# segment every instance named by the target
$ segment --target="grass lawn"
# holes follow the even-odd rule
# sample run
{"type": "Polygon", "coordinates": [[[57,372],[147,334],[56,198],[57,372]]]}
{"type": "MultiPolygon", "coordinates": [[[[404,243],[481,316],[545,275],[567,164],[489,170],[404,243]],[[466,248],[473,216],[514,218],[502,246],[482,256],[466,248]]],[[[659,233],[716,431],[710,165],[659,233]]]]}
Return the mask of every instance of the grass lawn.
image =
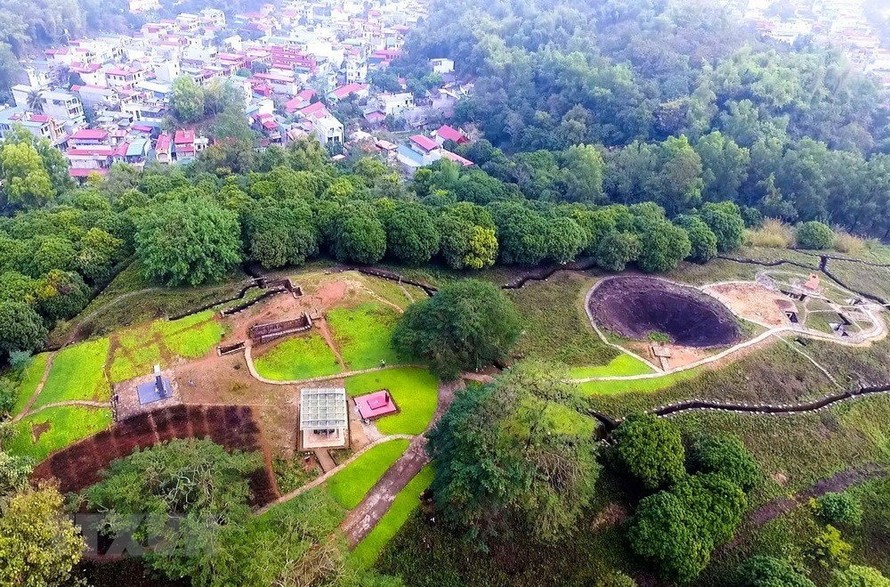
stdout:
{"type": "Polygon", "coordinates": [[[338,361],[322,336],[316,333],[305,334],[288,338],[278,343],[262,355],[254,359],[256,369],[261,376],[270,380],[283,381],[299,380],[322,376],[333,375],[341,371],[338,361]]]}
{"type": "Polygon", "coordinates": [[[408,440],[397,439],[374,446],[328,480],[326,484],[332,496],[337,503],[344,508],[349,509],[355,508],[362,500],[367,493],[404,452],[410,444],[408,440]]]}
{"type": "Polygon", "coordinates": [[[384,361],[388,364],[398,363],[399,358],[391,345],[392,331],[398,316],[395,310],[378,303],[368,302],[353,308],[338,308],[328,312],[326,318],[332,330],[341,355],[349,370],[359,370],[377,367],[384,361]]]}
{"type": "Polygon", "coordinates": [[[583,383],[579,385],[581,392],[586,395],[599,395],[620,394],[632,392],[649,393],[665,389],[683,381],[693,379],[701,373],[702,368],[697,368],[657,377],[644,379],[620,380],[594,381],[583,383]]]}
{"type": "Polygon", "coordinates": [[[388,389],[400,411],[398,414],[383,417],[376,421],[377,428],[384,434],[410,434],[417,435],[424,432],[433,416],[437,403],[437,379],[427,371],[419,368],[398,368],[359,375],[347,378],[345,386],[348,394],[353,397],[382,389],[388,389]]]}
{"type": "Polygon", "coordinates": [[[202,357],[212,350],[221,341],[223,334],[223,327],[213,319],[198,326],[173,333],[165,337],[166,346],[176,355],[186,358],[198,358],[202,357]]]}
{"type": "Polygon", "coordinates": [[[570,377],[578,379],[593,377],[620,376],[627,376],[651,373],[652,369],[647,365],[641,361],[629,355],[622,353],[606,365],[587,367],[576,367],[569,370],[570,377]]]}
{"type": "Polygon", "coordinates": [[[92,435],[110,426],[112,422],[111,410],[73,406],[63,406],[46,409],[22,419],[13,426],[13,435],[9,441],[4,443],[3,449],[12,454],[31,457],[37,462],[41,461],[51,453],[66,447],[81,439],[92,435]],[[34,440],[34,427],[40,428],[48,423],[48,428],[40,433],[38,440],[34,440]]]}
{"type": "Polygon", "coordinates": [[[397,495],[390,508],[374,528],[356,547],[352,552],[351,559],[359,568],[368,568],[375,562],[383,548],[399,531],[419,505],[419,495],[429,487],[433,480],[434,472],[431,466],[427,464],[397,495]]]}
{"type": "MultiPolygon", "coordinates": [[[[109,372],[111,381],[115,383],[149,373],[155,364],[165,364],[161,350],[158,344],[149,340],[150,344],[132,347],[121,346],[115,351],[109,372]]],[[[121,343],[124,337],[122,335],[121,343]]]]}
{"type": "Polygon", "coordinates": [[[33,394],[36,390],[43,375],[49,357],[49,353],[41,353],[33,357],[22,373],[18,385],[16,401],[12,410],[11,415],[15,415],[22,411],[33,394]]]}
{"type": "Polygon", "coordinates": [[[52,403],[73,400],[105,401],[109,399],[111,390],[103,371],[110,347],[109,338],[102,338],[68,347],[62,350],[55,356],[46,382],[34,404],[34,408],[52,403]]]}
{"type": "Polygon", "coordinates": [[[517,357],[525,357],[561,362],[571,366],[604,365],[618,356],[619,352],[603,343],[590,324],[584,306],[585,296],[597,279],[589,275],[572,272],[559,272],[546,281],[530,282],[521,289],[508,291],[508,295],[517,306],[523,322],[523,329],[513,353],[517,357]]]}

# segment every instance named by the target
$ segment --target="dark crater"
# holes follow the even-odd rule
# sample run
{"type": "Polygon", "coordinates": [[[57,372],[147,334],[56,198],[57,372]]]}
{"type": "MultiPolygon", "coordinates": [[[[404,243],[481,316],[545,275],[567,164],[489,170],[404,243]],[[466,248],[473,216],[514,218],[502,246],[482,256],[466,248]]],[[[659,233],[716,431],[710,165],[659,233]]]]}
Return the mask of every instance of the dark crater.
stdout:
{"type": "Polygon", "coordinates": [[[595,286],[589,300],[589,311],[597,323],[622,337],[641,340],[653,333],[661,333],[670,337],[671,342],[679,345],[700,348],[731,345],[741,339],[740,329],[732,313],[720,302],[694,288],[654,278],[639,276],[625,276],[604,280],[595,286]]]}

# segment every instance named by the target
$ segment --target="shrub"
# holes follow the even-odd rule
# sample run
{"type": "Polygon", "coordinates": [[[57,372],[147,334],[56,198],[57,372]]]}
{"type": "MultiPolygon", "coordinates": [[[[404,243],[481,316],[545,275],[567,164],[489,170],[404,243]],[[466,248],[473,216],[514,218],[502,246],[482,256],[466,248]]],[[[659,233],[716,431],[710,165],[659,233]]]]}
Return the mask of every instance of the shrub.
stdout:
{"type": "Polygon", "coordinates": [[[634,579],[623,573],[619,572],[613,572],[598,580],[595,587],[637,587],[637,583],[634,579]]]}
{"type": "Polygon", "coordinates": [[[831,587],[890,587],[890,579],[886,578],[880,571],[871,567],[852,565],[847,570],[836,570],[833,575],[831,583],[831,587]]]}
{"type": "Polygon", "coordinates": [[[833,246],[834,249],[843,253],[860,253],[866,250],[867,244],[865,240],[842,230],[835,230],[835,236],[833,246]]]}
{"type": "Polygon", "coordinates": [[[676,482],[685,475],[684,460],[685,454],[679,430],[669,421],[649,414],[629,416],[615,431],[613,437],[617,444],[615,450],[616,462],[621,470],[641,483],[644,488],[651,490],[676,482]]]}
{"type": "Polygon", "coordinates": [[[832,492],[824,495],[813,501],[814,508],[817,515],[822,521],[828,524],[838,525],[857,526],[861,524],[863,512],[860,501],[854,496],[847,493],[836,493],[832,492]]]}
{"type": "Polygon", "coordinates": [[[721,474],[747,492],[756,485],[760,478],[760,471],[757,463],[747,449],[737,438],[722,436],[715,437],[702,437],[694,442],[691,451],[691,463],[694,469],[705,472],[721,474]]]}
{"type": "Polygon", "coordinates": [[[809,551],[809,557],[820,565],[825,569],[843,568],[849,566],[850,562],[850,556],[852,552],[852,546],[841,538],[840,530],[829,524],[822,533],[815,537],[809,551]]]}
{"type": "Polygon", "coordinates": [[[746,242],[749,246],[771,248],[790,248],[794,246],[796,242],[793,229],[787,224],[777,219],[766,219],[759,228],[746,231],[746,242]]]}
{"type": "Polygon", "coordinates": [[[812,581],[795,570],[787,561],[767,556],[757,556],[750,558],[739,566],[736,572],[736,586],[741,587],[815,587],[812,581]]]}
{"type": "Polygon", "coordinates": [[[798,246],[807,249],[821,250],[830,248],[833,244],[835,239],[835,235],[831,228],[823,223],[816,221],[810,221],[800,224],[797,228],[796,235],[798,246]]]}

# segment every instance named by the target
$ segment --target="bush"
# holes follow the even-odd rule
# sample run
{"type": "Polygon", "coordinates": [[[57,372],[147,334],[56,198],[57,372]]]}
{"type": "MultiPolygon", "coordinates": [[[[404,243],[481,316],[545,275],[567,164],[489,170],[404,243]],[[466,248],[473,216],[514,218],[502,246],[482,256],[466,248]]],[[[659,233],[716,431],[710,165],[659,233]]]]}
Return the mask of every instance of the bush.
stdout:
{"type": "Polygon", "coordinates": [[[815,587],[812,581],[795,570],[787,561],[767,556],[757,556],[750,558],[739,566],[736,572],[736,586],[741,587],[815,587]]]}
{"type": "Polygon", "coordinates": [[[826,494],[815,500],[813,503],[816,514],[824,523],[836,525],[859,526],[862,521],[862,517],[863,513],[860,501],[854,496],[848,493],[837,493],[832,492],[826,494]]]}
{"type": "Polygon", "coordinates": [[[619,572],[613,572],[597,581],[596,587],[637,587],[637,583],[634,579],[623,573],[619,572]]]}
{"type": "Polygon", "coordinates": [[[700,218],[692,216],[681,216],[675,222],[687,231],[689,240],[691,245],[691,251],[688,259],[697,263],[705,263],[714,257],[717,253],[717,240],[716,236],[713,232],[700,218]]]}
{"type": "Polygon", "coordinates": [[[749,246],[771,248],[791,248],[796,244],[795,233],[791,226],[777,219],[766,219],[759,228],[746,231],[746,242],[749,246]]]}
{"type": "Polygon", "coordinates": [[[867,249],[867,244],[865,240],[842,230],[835,230],[835,237],[833,247],[836,250],[843,253],[861,253],[867,249]]]}
{"type": "Polygon", "coordinates": [[[831,587],[890,587],[890,579],[886,578],[879,570],[865,566],[851,565],[848,569],[835,571],[832,578],[831,587]]]}
{"type": "Polygon", "coordinates": [[[743,241],[745,226],[739,207],[733,202],[726,201],[719,203],[708,203],[703,206],[700,213],[700,217],[716,235],[718,251],[725,252],[740,247],[743,241]]]}
{"type": "Polygon", "coordinates": [[[802,248],[820,250],[830,248],[833,244],[835,239],[835,235],[832,229],[825,224],[817,221],[811,221],[800,224],[797,228],[796,233],[797,244],[802,248]]]}
{"type": "Polygon", "coordinates": [[[747,492],[758,483],[760,477],[760,471],[757,463],[741,441],[733,437],[718,437],[703,437],[694,442],[691,451],[691,462],[693,469],[700,471],[721,474],[747,492]]]}
{"type": "Polygon", "coordinates": [[[847,567],[850,563],[850,556],[852,552],[852,546],[841,538],[840,530],[829,524],[822,533],[815,537],[808,553],[810,558],[816,562],[826,570],[847,567]]]}
{"type": "Polygon", "coordinates": [[[646,490],[653,490],[677,482],[685,475],[684,460],[685,454],[680,433],[673,423],[649,414],[629,416],[615,431],[612,438],[616,441],[615,453],[616,463],[623,472],[636,479],[646,490]]]}

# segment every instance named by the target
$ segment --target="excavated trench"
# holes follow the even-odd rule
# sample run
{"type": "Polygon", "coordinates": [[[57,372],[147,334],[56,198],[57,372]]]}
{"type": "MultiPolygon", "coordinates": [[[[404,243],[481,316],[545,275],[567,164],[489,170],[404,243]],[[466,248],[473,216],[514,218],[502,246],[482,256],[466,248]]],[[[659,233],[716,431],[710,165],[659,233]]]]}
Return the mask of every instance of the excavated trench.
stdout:
{"type": "Polygon", "coordinates": [[[702,348],[731,345],[739,341],[741,337],[740,329],[732,313],[722,303],[694,288],[677,284],[660,279],[640,276],[620,276],[601,281],[589,297],[588,308],[595,321],[614,333],[626,338],[643,340],[655,333],[667,335],[673,343],[684,346],[702,348]]]}

